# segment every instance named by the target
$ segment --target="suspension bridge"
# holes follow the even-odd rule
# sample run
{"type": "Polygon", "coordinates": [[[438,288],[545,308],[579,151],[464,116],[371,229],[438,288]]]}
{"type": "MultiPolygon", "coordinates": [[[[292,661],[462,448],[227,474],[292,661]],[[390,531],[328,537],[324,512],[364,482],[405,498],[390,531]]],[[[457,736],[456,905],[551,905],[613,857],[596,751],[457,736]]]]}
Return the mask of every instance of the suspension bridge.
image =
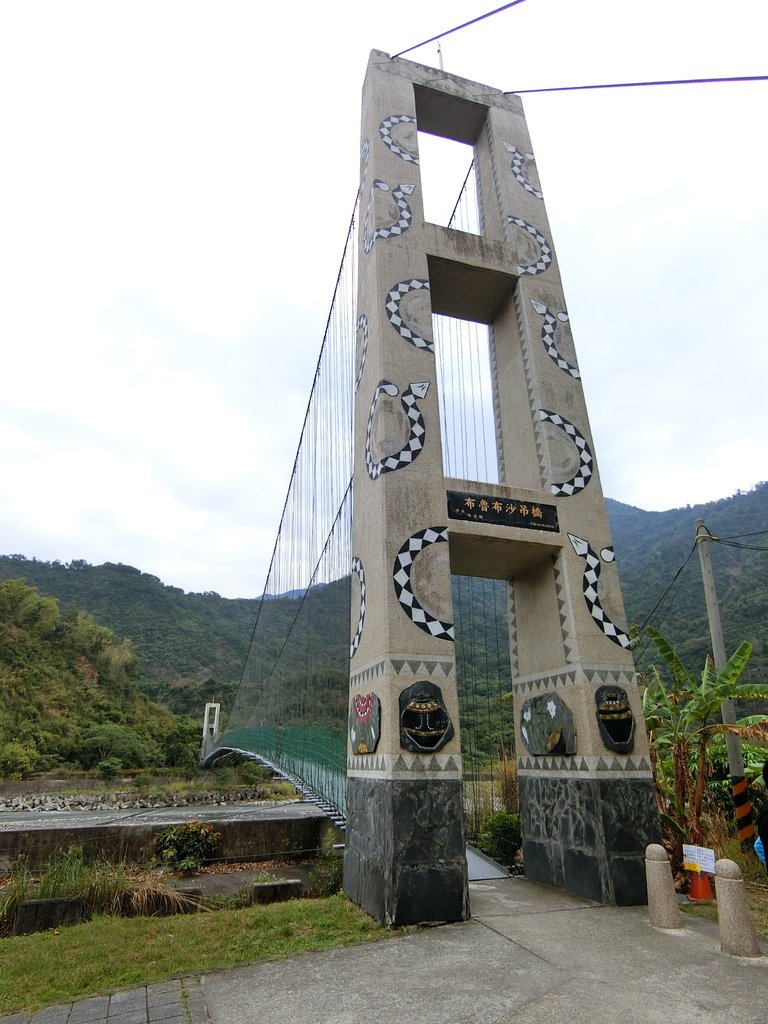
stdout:
{"type": "Polygon", "coordinates": [[[576,356],[534,158],[519,97],[373,50],[363,92],[360,182],[272,556],[236,698],[224,723],[215,704],[206,708],[202,762],[236,750],[275,768],[346,829],[345,892],[387,923],[464,919],[468,914],[465,836],[475,838],[493,811],[521,809],[526,875],[608,904],[644,902],[643,850],[658,834],[649,758],[618,582],[576,356]],[[419,131],[470,144],[475,155],[448,225],[425,223],[418,146],[419,131]]]}

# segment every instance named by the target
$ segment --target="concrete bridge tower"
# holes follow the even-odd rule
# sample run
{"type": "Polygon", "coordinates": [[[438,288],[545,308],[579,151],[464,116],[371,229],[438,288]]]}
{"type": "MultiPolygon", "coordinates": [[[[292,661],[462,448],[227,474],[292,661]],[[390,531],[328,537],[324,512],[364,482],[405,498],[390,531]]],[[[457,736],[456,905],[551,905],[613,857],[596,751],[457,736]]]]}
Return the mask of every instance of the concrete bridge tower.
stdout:
{"type": "Polygon", "coordinates": [[[601,902],[627,904],[645,902],[643,849],[659,836],[648,751],[601,487],[559,273],[520,99],[479,84],[373,50],[363,91],[354,472],[353,577],[345,892],[375,917],[390,924],[464,919],[468,909],[461,785],[462,770],[450,587],[450,573],[508,580],[510,640],[518,761],[526,876],[601,902]],[[431,313],[490,324],[490,354],[500,483],[444,478],[431,313]],[[416,128],[474,146],[482,234],[476,235],[424,223],[416,128]]]}

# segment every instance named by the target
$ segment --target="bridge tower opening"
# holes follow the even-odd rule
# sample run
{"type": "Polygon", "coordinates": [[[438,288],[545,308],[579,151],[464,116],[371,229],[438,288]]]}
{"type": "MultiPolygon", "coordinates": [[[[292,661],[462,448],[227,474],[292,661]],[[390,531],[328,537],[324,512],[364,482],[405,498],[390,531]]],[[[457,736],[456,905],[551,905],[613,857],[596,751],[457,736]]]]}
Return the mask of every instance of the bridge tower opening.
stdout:
{"type": "Polygon", "coordinates": [[[562,286],[521,101],[486,86],[373,50],[363,90],[354,435],[353,578],[344,891],[376,918],[390,924],[462,920],[469,915],[463,826],[461,749],[450,574],[501,579],[507,583],[517,759],[526,876],[603,903],[634,904],[645,902],[644,848],[659,835],[648,748],[606,513],[562,286]],[[445,476],[432,313],[488,325],[498,483],[445,476]],[[424,222],[417,129],[473,146],[480,232],[464,231],[424,222]]]}

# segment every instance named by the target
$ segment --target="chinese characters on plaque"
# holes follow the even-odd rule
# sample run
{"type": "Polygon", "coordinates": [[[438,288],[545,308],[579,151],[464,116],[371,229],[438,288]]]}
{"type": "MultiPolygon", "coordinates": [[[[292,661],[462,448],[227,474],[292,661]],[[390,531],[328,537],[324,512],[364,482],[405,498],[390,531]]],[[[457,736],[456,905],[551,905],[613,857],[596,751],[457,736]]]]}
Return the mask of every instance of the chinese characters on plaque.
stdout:
{"type": "Polygon", "coordinates": [[[447,491],[449,518],[490,524],[555,532],[559,530],[556,506],[541,503],[466,492],[447,491]]]}

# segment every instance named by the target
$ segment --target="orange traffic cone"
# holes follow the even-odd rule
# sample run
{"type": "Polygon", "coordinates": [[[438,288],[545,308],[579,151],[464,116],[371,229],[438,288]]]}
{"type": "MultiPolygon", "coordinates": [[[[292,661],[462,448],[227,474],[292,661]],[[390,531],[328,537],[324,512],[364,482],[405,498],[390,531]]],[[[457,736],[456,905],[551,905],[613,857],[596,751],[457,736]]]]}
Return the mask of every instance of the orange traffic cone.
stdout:
{"type": "Polygon", "coordinates": [[[714,897],[708,874],[704,872],[691,872],[690,883],[690,889],[688,894],[688,898],[693,901],[701,901],[712,900],[714,897]]]}

